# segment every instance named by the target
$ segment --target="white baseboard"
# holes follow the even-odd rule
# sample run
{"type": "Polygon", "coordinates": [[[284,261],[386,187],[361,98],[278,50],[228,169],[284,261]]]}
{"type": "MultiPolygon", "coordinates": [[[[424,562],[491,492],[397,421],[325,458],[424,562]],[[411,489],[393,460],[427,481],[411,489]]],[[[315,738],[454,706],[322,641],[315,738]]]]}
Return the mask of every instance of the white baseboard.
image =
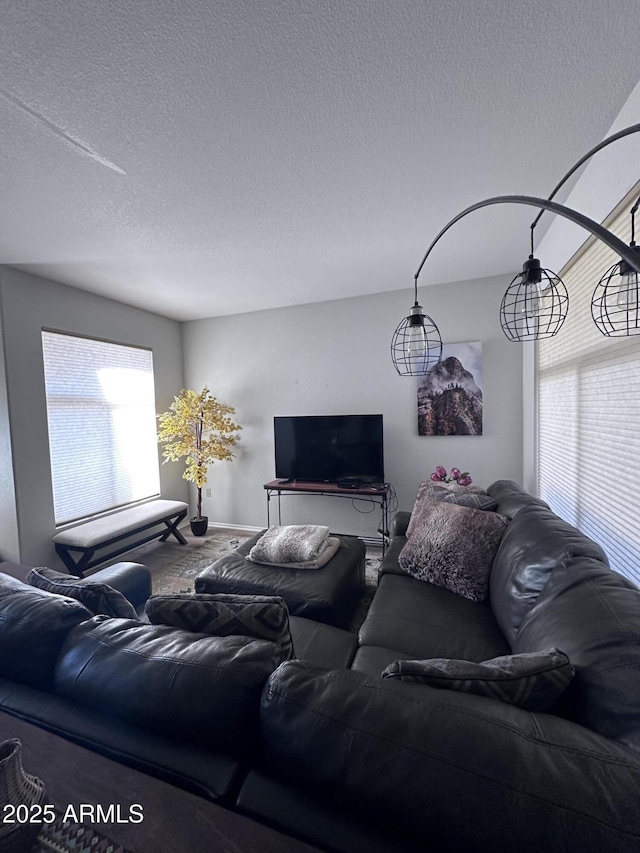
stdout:
{"type": "Polygon", "coordinates": [[[254,527],[250,526],[233,524],[229,523],[209,522],[208,529],[223,529],[236,531],[240,533],[254,534],[264,529],[264,527],[254,527]]]}
{"type": "MultiPolygon", "coordinates": [[[[263,527],[258,527],[228,523],[216,522],[209,522],[207,530],[218,529],[234,531],[240,534],[252,535],[266,529],[263,527]]],[[[378,537],[358,536],[366,545],[382,548],[382,537],[378,537]]],[[[186,519],[179,527],[188,526],[189,522],[186,519]]],[[[354,535],[352,534],[343,534],[337,533],[336,535],[354,535]]]]}

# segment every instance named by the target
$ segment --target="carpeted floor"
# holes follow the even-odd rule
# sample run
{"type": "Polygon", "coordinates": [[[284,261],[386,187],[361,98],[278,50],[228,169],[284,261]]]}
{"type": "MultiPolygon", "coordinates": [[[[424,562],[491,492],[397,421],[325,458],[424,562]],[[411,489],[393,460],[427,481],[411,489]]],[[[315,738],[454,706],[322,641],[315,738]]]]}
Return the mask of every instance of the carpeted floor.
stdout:
{"type": "MultiPolygon", "coordinates": [[[[181,545],[176,540],[164,542],[154,541],[129,552],[121,559],[143,563],[152,572],[152,588],[154,594],[174,592],[193,592],[195,576],[222,556],[232,552],[244,541],[249,538],[249,534],[239,534],[226,530],[209,530],[204,537],[194,537],[186,527],[181,529],[187,540],[187,546],[181,545]]],[[[358,607],[350,630],[357,630],[364,619],[377,585],[378,570],[381,560],[381,549],[367,545],[366,562],[366,591],[358,607]]]]}

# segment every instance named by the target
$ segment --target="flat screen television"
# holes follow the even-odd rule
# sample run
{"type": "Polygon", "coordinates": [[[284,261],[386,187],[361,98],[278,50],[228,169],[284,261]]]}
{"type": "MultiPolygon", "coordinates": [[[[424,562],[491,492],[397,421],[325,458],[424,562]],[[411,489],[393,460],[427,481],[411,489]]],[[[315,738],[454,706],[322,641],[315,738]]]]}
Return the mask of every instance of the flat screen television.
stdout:
{"type": "Polygon", "coordinates": [[[302,481],[335,483],[348,481],[354,483],[384,483],[383,418],[381,414],[359,415],[306,416],[274,417],[275,470],[277,478],[302,481]]]}

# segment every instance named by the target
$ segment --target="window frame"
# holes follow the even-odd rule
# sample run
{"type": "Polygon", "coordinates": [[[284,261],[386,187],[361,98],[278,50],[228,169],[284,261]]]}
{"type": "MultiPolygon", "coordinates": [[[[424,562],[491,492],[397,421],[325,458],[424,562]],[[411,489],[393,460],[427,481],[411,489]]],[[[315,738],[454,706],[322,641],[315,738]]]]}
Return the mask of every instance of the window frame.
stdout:
{"type": "MultiPolygon", "coordinates": [[[[549,504],[552,510],[600,544],[608,555],[612,568],[640,587],[640,522],[640,491],[636,487],[640,473],[640,402],[636,407],[635,400],[640,398],[640,336],[608,338],[600,333],[591,316],[591,297],[600,278],[619,258],[600,241],[590,236],[561,269],[560,274],[570,293],[570,309],[564,325],[555,338],[536,342],[533,369],[535,412],[534,461],[535,493],[549,504]]],[[[626,242],[630,242],[630,209],[640,194],[640,184],[636,184],[602,223],[626,242]]]]}
{"type": "Polygon", "coordinates": [[[160,494],[160,467],[157,440],[154,361],[152,348],[64,330],[41,327],[41,347],[43,362],[43,391],[46,414],[54,517],[56,530],[157,498],[160,494]],[[73,375],[78,375],[86,394],[72,393],[63,400],[64,395],[54,390],[55,382],[61,389],[65,379],[62,367],[53,365],[52,350],[57,348],[57,355],[64,350],[64,340],[72,341],[71,349],[82,350],[87,357],[93,345],[94,353],[113,353],[110,363],[95,361],[98,366],[95,375],[74,356],[71,360],[73,375]],[[132,364],[148,364],[148,369],[138,371],[139,395],[135,397],[134,390],[114,381],[116,374],[102,376],[102,395],[96,393],[100,381],[99,370],[124,370],[128,361],[132,364]],[[86,511],[70,510],[69,506],[78,507],[83,497],[71,495],[73,477],[88,496],[86,511]],[[108,437],[109,442],[99,454],[103,459],[103,464],[89,455],[87,448],[102,438],[108,437]],[[92,407],[96,418],[94,423],[97,433],[85,422],[74,432],[73,428],[92,407]],[[85,439],[84,452],[89,465],[84,474],[79,472],[82,461],[77,442],[85,439]],[[65,448],[64,424],[65,408],[68,419],[66,427],[74,444],[65,448]],[[94,483],[86,482],[94,468],[102,478],[94,483]],[[118,443],[123,451],[119,460],[116,454],[118,443]],[[73,401],[82,397],[84,401],[75,406],[73,401]],[[131,398],[128,405],[125,400],[127,394],[131,398]],[[64,463],[70,459],[68,471],[64,463]],[[85,382],[94,385],[85,389],[85,382]],[[110,380],[105,387],[105,378],[110,380]]]}

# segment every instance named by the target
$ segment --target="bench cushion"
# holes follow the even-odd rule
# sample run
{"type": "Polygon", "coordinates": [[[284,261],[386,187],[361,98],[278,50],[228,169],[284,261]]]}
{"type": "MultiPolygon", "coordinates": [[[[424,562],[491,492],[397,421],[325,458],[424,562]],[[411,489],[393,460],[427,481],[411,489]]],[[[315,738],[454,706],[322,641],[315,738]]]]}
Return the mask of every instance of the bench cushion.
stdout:
{"type": "Polygon", "coordinates": [[[56,534],[53,538],[54,543],[81,548],[90,548],[130,532],[135,532],[141,525],[150,524],[187,510],[188,506],[184,501],[156,500],[151,502],[131,507],[121,511],[86,522],[64,530],[56,534]]]}

